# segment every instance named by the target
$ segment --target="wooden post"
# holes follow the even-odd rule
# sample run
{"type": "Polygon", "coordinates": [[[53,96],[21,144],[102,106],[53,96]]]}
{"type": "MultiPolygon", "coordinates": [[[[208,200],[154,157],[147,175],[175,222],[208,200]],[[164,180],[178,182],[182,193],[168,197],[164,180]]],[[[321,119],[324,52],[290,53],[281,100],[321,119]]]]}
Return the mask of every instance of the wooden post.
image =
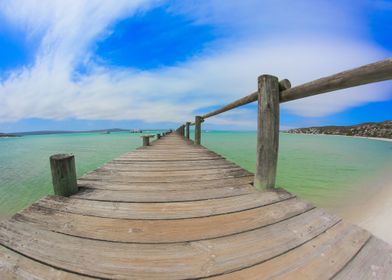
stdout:
{"type": "Polygon", "coordinates": [[[201,116],[196,116],[195,119],[195,143],[196,145],[200,145],[201,143],[201,124],[203,121],[201,116]]]}
{"type": "Polygon", "coordinates": [[[159,132],[157,135],[157,139],[160,139],[161,138],[161,134],[159,132]]]}
{"type": "Polygon", "coordinates": [[[155,136],[153,135],[147,134],[149,135],[144,135],[140,136],[143,138],[143,146],[148,146],[150,145],[150,141],[149,138],[155,136]]]}
{"type": "Polygon", "coordinates": [[[278,155],[279,133],[279,85],[278,78],[270,75],[263,75],[258,78],[258,118],[257,141],[256,170],[254,180],[254,186],[258,189],[262,190],[275,187],[276,176],[278,155]]]}
{"type": "Polygon", "coordinates": [[[76,173],[75,164],[75,159],[73,155],[63,154],[57,154],[50,157],[50,162],[54,192],[55,195],[64,196],[69,196],[74,194],[78,192],[76,173]]]}
{"type": "Polygon", "coordinates": [[[190,139],[190,126],[191,122],[186,122],[186,138],[189,139],[190,139]]]}
{"type": "Polygon", "coordinates": [[[185,125],[182,125],[181,128],[181,136],[185,137],[185,125]]]}

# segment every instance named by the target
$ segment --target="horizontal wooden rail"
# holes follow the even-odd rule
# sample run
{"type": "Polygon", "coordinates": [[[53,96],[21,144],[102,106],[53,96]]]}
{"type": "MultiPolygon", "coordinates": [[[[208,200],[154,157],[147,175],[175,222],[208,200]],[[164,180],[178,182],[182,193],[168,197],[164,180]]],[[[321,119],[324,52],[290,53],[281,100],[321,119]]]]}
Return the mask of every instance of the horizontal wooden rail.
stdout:
{"type": "MultiPolygon", "coordinates": [[[[254,178],[254,186],[259,189],[267,189],[275,187],[277,165],[278,157],[279,135],[279,108],[281,103],[332,91],[344,89],[366,84],[388,80],[392,80],[392,57],[382,61],[370,64],[322,78],[291,88],[290,82],[286,79],[279,81],[277,77],[269,75],[263,75],[258,78],[258,91],[253,93],[227,105],[202,116],[195,116],[195,139],[194,144],[201,145],[201,124],[205,119],[258,100],[258,116],[256,156],[256,170],[254,178]]],[[[187,138],[189,138],[189,128],[190,122],[186,122],[187,138]]],[[[183,131],[184,124],[179,129],[183,131]]]]}
{"type": "MultiPolygon", "coordinates": [[[[389,58],[382,61],[370,64],[322,78],[295,87],[286,89],[280,91],[280,101],[281,103],[319,94],[348,88],[392,79],[392,58],[389,58]]],[[[258,98],[258,92],[253,93],[227,105],[219,109],[204,115],[201,117],[204,119],[214,116],[240,106],[248,104],[257,100],[258,98]]],[[[280,90],[282,81],[279,84],[280,90]]]]}
{"type": "MultiPolygon", "coordinates": [[[[251,94],[242,98],[223,107],[202,116],[200,116],[204,119],[211,117],[216,115],[230,110],[240,106],[248,104],[257,100],[258,96],[258,92],[255,92],[251,94]]],[[[291,85],[290,81],[286,79],[279,81],[279,89],[283,91],[284,90],[288,89],[292,86],[291,85]]]]}

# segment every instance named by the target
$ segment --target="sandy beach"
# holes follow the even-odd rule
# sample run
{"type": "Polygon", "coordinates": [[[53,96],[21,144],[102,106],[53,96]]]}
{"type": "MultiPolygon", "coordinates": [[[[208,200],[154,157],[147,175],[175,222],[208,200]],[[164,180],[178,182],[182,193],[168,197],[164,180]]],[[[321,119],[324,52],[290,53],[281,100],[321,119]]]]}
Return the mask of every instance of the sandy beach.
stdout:
{"type": "Polygon", "coordinates": [[[360,138],[364,139],[368,139],[381,141],[392,142],[392,139],[386,138],[371,137],[355,136],[346,136],[349,137],[360,138]]]}
{"type": "Polygon", "coordinates": [[[392,205],[392,174],[389,178],[385,178],[382,180],[374,182],[371,188],[374,192],[367,195],[363,202],[358,205],[348,205],[348,207],[340,210],[339,213],[345,220],[368,230],[378,237],[391,244],[392,244],[392,221],[391,217],[392,205]]]}

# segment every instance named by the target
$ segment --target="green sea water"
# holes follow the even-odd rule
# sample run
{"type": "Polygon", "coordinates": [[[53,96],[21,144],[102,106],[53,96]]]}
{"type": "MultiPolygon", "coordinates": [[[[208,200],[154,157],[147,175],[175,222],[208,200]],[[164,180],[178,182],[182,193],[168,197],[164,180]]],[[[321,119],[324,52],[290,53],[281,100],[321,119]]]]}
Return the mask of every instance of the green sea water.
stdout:
{"type": "MultiPolygon", "coordinates": [[[[344,204],[352,194],[358,194],[358,201],[364,201],[368,195],[374,191],[372,182],[376,180],[389,180],[392,169],[392,143],[372,140],[335,136],[298,135],[281,133],[279,156],[277,185],[322,207],[333,210],[344,204]]],[[[7,217],[42,197],[52,192],[49,162],[49,156],[58,153],[70,153],[75,154],[78,177],[94,169],[122,154],[138,147],[141,143],[140,135],[127,133],[100,134],[96,133],[82,133],[78,134],[64,134],[33,136],[26,136],[18,138],[0,138],[0,219],[7,217]]],[[[256,132],[246,132],[211,131],[202,134],[202,144],[208,148],[224,156],[228,159],[253,172],[255,167],[256,132]]]]}

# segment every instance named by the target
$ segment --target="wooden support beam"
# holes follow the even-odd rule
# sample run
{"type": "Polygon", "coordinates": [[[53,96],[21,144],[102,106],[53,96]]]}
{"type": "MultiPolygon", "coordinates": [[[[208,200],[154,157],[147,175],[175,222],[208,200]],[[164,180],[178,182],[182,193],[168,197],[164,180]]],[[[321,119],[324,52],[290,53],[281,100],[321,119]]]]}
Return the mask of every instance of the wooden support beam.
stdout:
{"type": "MultiPolygon", "coordinates": [[[[290,82],[286,79],[279,82],[280,96],[280,101],[281,103],[290,101],[319,94],[348,88],[392,79],[392,57],[384,60],[332,75],[309,82],[292,88],[290,82]]],[[[230,110],[234,108],[248,104],[257,100],[258,96],[258,92],[254,92],[249,95],[235,101],[223,107],[202,116],[203,119],[205,119],[230,110]]]]}
{"type": "Polygon", "coordinates": [[[283,91],[280,94],[280,103],[294,100],[319,94],[348,88],[371,83],[388,80],[392,80],[392,58],[384,60],[339,73],[312,81],[283,91]]]}
{"type": "Polygon", "coordinates": [[[270,75],[261,75],[258,80],[258,119],[257,140],[256,163],[256,170],[254,178],[254,186],[258,189],[263,190],[275,187],[276,176],[278,155],[279,135],[279,85],[278,78],[270,75]]]}
{"type": "MultiPolygon", "coordinates": [[[[204,119],[208,118],[227,111],[253,102],[257,100],[258,96],[258,92],[256,90],[256,92],[237,100],[221,108],[204,115],[201,117],[204,119]]],[[[289,89],[291,85],[290,81],[288,79],[284,79],[279,82],[279,88],[281,91],[289,89]]]]}
{"type": "Polygon", "coordinates": [[[65,154],[57,154],[50,157],[50,162],[54,192],[55,195],[64,196],[69,196],[74,194],[78,192],[76,173],[75,163],[75,159],[73,155],[65,154]]]}
{"type": "Polygon", "coordinates": [[[186,138],[189,139],[190,139],[190,126],[191,122],[186,122],[186,138]]]}
{"type": "Polygon", "coordinates": [[[150,138],[155,136],[150,134],[149,134],[147,135],[143,135],[141,136],[143,140],[143,146],[149,146],[150,144],[150,138]]]}
{"type": "Polygon", "coordinates": [[[202,117],[200,116],[196,116],[195,119],[195,143],[196,145],[200,145],[201,143],[201,124],[203,121],[202,117]]]}

